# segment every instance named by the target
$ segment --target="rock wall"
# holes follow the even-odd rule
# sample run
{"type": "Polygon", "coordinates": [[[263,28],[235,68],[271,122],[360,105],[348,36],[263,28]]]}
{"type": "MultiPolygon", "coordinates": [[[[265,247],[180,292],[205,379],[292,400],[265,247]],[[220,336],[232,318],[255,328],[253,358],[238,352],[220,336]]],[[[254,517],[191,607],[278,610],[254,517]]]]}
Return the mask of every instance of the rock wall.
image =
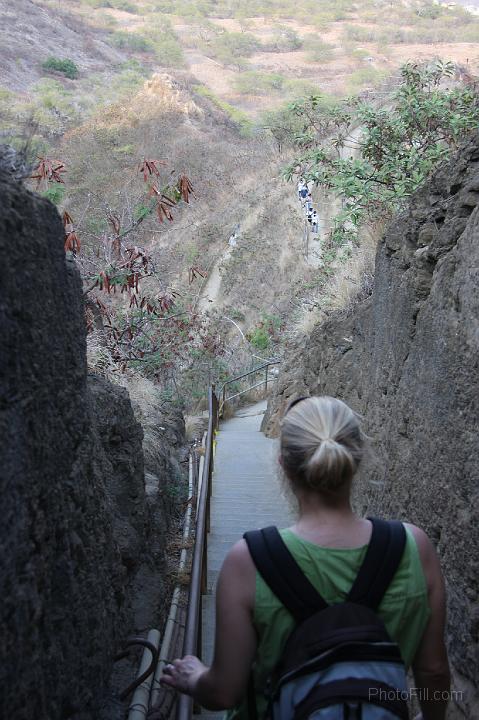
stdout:
{"type": "Polygon", "coordinates": [[[479,446],[478,441],[479,381],[479,136],[412,198],[409,210],[394,220],[377,250],[374,294],[358,305],[331,315],[291,356],[281,373],[277,394],[272,401],[263,428],[274,434],[287,402],[301,394],[328,394],[342,398],[365,417],[365,429],[371,438],[370,449],[357,482],[355,503],[362,512],[400,518],[422,526],[436,543],[448,586],[448,642],[456,689],[464,691],[451,710],[451,717],[479,717],[479,697],[476,683],[479,676],[479,527],[477,509],[479,497],[479,446]]]}
{"type": "Polygon", "coordinates": [[[182,435],[182,419],[170,411],[151,420],[168,426],[157,460],[149,458],[148,493],[145,488],[142,429],[134,416],[127,391],[98,377],[86,379],[85,334],[80,280],[73,263],[65,260],[62,223],[54,206],[25,190],[21,184],[0,173],[0,331],[0,405],[2,522],[0,526],[0,627],[0,717],[97,720],[115,655],[129,631],[145,629],[161,621],[165,532],[172,504],[165,491],[172,478],[179,481],[178,453],[182,435]]]}

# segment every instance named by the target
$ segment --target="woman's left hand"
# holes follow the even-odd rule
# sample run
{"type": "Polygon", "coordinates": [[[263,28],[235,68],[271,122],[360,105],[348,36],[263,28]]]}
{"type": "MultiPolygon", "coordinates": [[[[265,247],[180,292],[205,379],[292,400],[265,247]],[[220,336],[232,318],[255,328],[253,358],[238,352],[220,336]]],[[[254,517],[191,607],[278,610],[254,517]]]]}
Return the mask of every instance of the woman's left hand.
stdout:
{"type": "Polygon", "coordinates": [[[172,664],[167,664],[164,668],[161,680],[161,684],[190,695],[194,694],[199,679],[208,669],[197,657],[188,655],[181,659],[175,659],[172,664]]]}

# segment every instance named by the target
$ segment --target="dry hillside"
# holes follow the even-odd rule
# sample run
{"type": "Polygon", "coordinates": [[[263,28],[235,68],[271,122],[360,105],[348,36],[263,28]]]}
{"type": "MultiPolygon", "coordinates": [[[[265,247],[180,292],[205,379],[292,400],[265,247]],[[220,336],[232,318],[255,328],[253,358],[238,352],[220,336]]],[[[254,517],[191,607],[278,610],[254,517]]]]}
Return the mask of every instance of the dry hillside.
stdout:
{"type": "MultiPolygon", "coordinates": [[[[292,186],[281,181],[281,167],[289,160],[287,149],[282,156],[264,129],[263,114],[296,97],[318,90],[327,98],[372,89],[388,83],[404,60],[438,57],[452,58],[474,74],[478,61],[479,19],[457,6],[449,8],[427,2],[390,3],[380,0],[361,3],[300,0],[282,0],[266,11],[262,2],[218,3],[147,2],[140,0],[21,0],[13,5],[1,0],[3,36],[0,58],[6,70],[0,90],[0,131],[6,140],[18,145],[28,135],[33,153],[54,157],[66,163],[65,185],[50,188],[49,198],[72,215],[83,245],[80,261],[93,276],[104,253],[114,216],[124,229],[139,218],[145,209],[145,189],[137,169],[142,157],[165,161],[166,184],[185,173],[193,184],[196,196],[174,208],[172,224],[147,217],[127,240],[146,249],[155,264],[155,281],[162,292],[175,292],[179,306],[208,313],[211,331],[227,343],[220,366],[225,374],[250,361],[276,352],[284,321],[296,315],[303,329],[309,326],[307,292],[316,285],[315,270],[303,259],[303,222],[292,186]],[[191,283],[191,267],[201,271],[191,283]],[[236,232],[234,248],[227,241],[236,232]]],[[[353,270],[342,263],[340,280],[328,301],[333,304],[349,298],[349,277],[356,284],[366,264],[353,257],[353,270]]],[[[200,352],[195,365],[211,367],[200,352]]],[[[123,308],[117,297],[106,299],[112,307],[123,308]]]]}

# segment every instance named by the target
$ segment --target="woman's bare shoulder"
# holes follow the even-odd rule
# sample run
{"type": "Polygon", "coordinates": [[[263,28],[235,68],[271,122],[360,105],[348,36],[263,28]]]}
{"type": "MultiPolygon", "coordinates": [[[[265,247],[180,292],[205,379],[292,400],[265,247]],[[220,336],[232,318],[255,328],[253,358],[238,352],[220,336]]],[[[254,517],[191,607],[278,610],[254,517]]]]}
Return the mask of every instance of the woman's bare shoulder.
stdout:
{"type": "Polygon", "coordinates": [[[237,599],[244,601],[250,607],[254,607],[254,597],[256,581],[256,570],[247,546],[246,541],[242,539],[234,544],[228,552],[223,563],[220,574],[219,583],[220,588],[228,587],[228,591],[236,594],[237,599]]]}
{"type": "Polygon", "coordinates": [[[408,523],[404,523],[405,527],[410,531],[414,538],[417,546],[427,583],[429,587],[436,582],[441,579],[441,571],[438,556],[434,545],[431,540],[423,529],[415,525],[408,523]]]}
{"type": "Polygon", "coordinates": [[[405,527],[410,531],[414,538],[419,551],[422,556],[423,552],[426,555],[431,552],[435,552],[434,546],[431,541],[426,532],[421,528],[413,524],[409,523],[403,523],[405,527]]]}

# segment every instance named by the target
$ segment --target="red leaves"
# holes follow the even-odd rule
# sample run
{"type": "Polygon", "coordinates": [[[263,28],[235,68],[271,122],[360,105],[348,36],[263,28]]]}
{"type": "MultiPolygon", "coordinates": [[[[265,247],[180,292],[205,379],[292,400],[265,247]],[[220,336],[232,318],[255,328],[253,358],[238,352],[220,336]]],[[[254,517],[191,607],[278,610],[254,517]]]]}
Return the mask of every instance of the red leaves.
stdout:
{"type": "Polygon", "coordinates": [[[189,195],[192,194],[195,198],[193,186],[191,182],[187,176],[183,174],[179,177],[178,184],[178,189],[180,193],[183,200],[187,203],[189,203],[189,195]]]}
{"type": "MultiPolygon", "coordinates": [[[[148,197],[156,196],[157,200],[156,211],[160,224],[165,220],[173,221],[173,216],[171,210],[177,203],[174,199],[165,194],[163,190],[158,186],[157,181],[160,175],[158,164],[165,165],[165,161],[151,160],[145,159],[140,163],[139,170],[143,175],[144,182],[147,182],[149,178],[154,177],[154,183],[149,187],[148,197]]],[[[194,194],[193,186],[189,178],[183,173],[179,178],[174,193],[179,192],[181,198],[184,202],[189,203],[189,197],[194,194]]],[[[167,191],[168,187],[163,189],[167,191]]]]}
{"type": "Polygon", "coordinates": [[[111,213],[107,215],[107,220],[111,227],[115,235],[119,235],[121,224],[120,226],[120,221],[117,215],[111,213]]]}
{"type": "MultiPolygon", "coordinates": [[[[120,292],[136,293],[137,296],[139,292],[139,284],[142,278],[150,274],[150,270],[149,266],[151,258],[142,248],[135,246],[126,249],[124,254],[126,258],[123,262],[111,265],[108,269],[100,272],[93,286],[110,293],[111,291],[115,292],[117,286],[120,286],[120,292]]],[[[138,306],[138,299],[130,299],[130,307],[138,306]]]]}
{"type": "Polygon", "coordinates": [[[207,274],[207,272],[199,267],[200,266],[193,266],[191,267],[190,267],[188,272],[189,284],[190,284],[198,277],[206,278],[207,274]]]}
{"type": "Polygon", "coordinates": [[[51,160],[45,157],[38,157],[39,162],[32,175],[30,177],[37,180],[37,189],[42,182],[46,183],[50,182],[65,183],[61,175],[66,172],[65,164],[57,160],[51,160]]]}
{"type": "MultiPolygon", "coordinates": [[[[183,201],[188,204],[195,195],[192,183],[185,174],[177,175],[172,172],[168,178],[161,166],[167,164],[161,160],[144,158],[134,169],[136,186],[140,185],[143,190],[142,197],[126,207],[118,205],[107,214],[108,230],[99,237],[104,253],[103,261],[98,248],[96,258],[90,253],[81,264],[85,268],[91,268],[86,294],[93,291],[92,302],[96,304],[102,319],[106,344],[118,369],[125,370],[129,362],[144,363],[143,369],[159,378],[161,372],[190,363],[190,348],[204,349],[208,352],[221,351],[220,337],[206,333],[200,317],[178,300],[179,293],[160,282],[161,289],[158,293],[158,278],[152,259],[143,248],[135,245],[125,248],[126,237],[137,237],[138,225],[155,212],[158,222],[173,221],[174,208],[183,201]],[[117,294],[114,298],[102,293],[117,294]]],[[[41,158],[35,177],[38,181],[62,181],[61,175],[65,170],[63,164],[41,158]]],[[[74,230],[71,216],[64,214],[66,248],[76,253],[81,246],[74,230]]],[[[207,278],[207,273],[198,265],[187,269],[190,284],[197,278],[207,278]]],[[[93,317],[89,317],[89,331],[95,328],[93,317]]]]}
{"type": "Polygon", "coordinates": [[[112,249],[118,259],[121,257],[121,250],[120,229],[121,225],[118,216],[111,213],[107,215],[107,220],[110,225],[111,226],[115,236],[112,242],[112,249]]]}
{"type": "Polygon", "coordinates": [[[180,293],[172,289],[169,294],[165,294],[157,296],[156,300],[159,308],[162,312],[168,312],[175,304],[176,298],[180,296],[180,293]]]}
{"type": "Polygon", "coordinates": [[[65,241],[64,246],[65,252],[69,251],[75,254],[79,253],[81,247],[81,243],[75,231],[74,230],[73,221],[71,217],[68,212],[64,211],[62,218],[63,222],[65,237],[65,241]]]}
{"type": "Polygon", "coordinates": [[[65,251],[70,251],[75,254],[79,253],[81,247],[81,243],[76,233],[73,231],[67,235],[65,239],[65,243],[64,247],[65,251]]]}
{"type": "Polygon", "coordinates": [[[159,220],[162,224],[164,218],[173,221],[173,216],[170,209],[176,205],[176,202],[174,200],[163,194],[163,192],[154,185],[153,185],[148,193],[148,197],[156,196],[158,198],[156,210],[159,220]]]}
{"type": "Polygon", "coordinates": [[[105,271],[101,271],[100,273],[96,284],[98,285],[100,290],[106,289],[105,290],[109,293],[110,293],[112,286],[111,281],[110,283],[110,278],[106,272],[105,271]]]}
{"type": "Polygon", "coordinates": [[[134,264],[138,261],[143,268],[147,269],[151,259],[149,255],[141,248],[136,246],[125,249],[125,255],[129,258],[119,267],[128,269],[132,269],[134,264]]]}
{"type": "Polygon", "coordinates": [[[150,176],[155,175],[153,176],[159,177],[160,173],[158,169],[157,165],[166,165],[165,161],[157,160],[148,160],[144,158],[139,167],[139,172],[144,174],[143,175],[144,182],[146,182],[150,176]]]}
{"type": "Polygon", "coordinates": [[[158,202],[156,210],[159,221],[162,223],[164,219],[168,219],[170,222],[173,221],[173,216],[170,209],[172,207],[176,204],[165,196],[163,196],[158,202]]]}

